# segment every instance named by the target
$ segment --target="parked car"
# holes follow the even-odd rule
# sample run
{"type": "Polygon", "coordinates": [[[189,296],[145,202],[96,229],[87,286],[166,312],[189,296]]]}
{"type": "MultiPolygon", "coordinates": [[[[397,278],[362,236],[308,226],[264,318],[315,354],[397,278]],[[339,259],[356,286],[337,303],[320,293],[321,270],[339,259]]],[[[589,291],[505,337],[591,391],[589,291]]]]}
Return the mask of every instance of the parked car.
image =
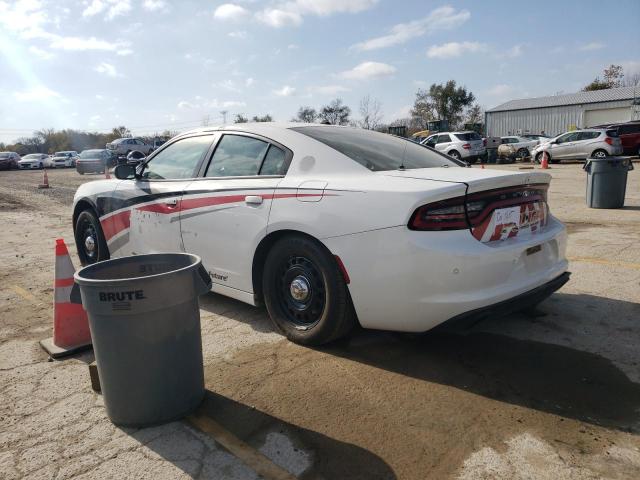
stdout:
{"type": "Polygon", "coordinates": [[[52,160],[51,156],[47,154],[37,153],[33,153],[24,156],[18,163],[20,169],[35,169],[52,168],[52,160]]]}
{"type": "Polygon", "coordinates": [[[423,130],[415,133],[409,138],[416,143],[420,143],[425,140],[431,135],[433,134],[433,132],[428,130],[423,130]]]}
{"type": "Polygon", "coordinates": [[[536,162],[541,163],[543,152],[547,151],[549,158],[549,162],[556,163],[564,159],[572,159],[605,158],[612,155],[620,155],[623,153],[621,140],[616,129],[584,129],[564,133],[545,143],[541,143],[533,149],[532,154],[536,162]]]}
{"type": "Polygon", "coordinates": [[[552,176],[542,171],[521,172],[466,168],[468,164],[406,139],[369,130],[329,125],[250,123],[217,128],[203,128],[176,136],[139,166],[118,165],[114,172],[119,181],[102,180],[81,184],[74,197],[72,219],[78,253],[83,264],[134,254],[186,251],[200,256],[212,279],[214,291],[254,305],[264,303],[276,326],[295,342],[317,345],[345,336],[357,323],[366,328],[424,332],[452,318],[473,319],[499,311],[508,312],[533,306],[567,281],[566,229],[547,209],[547,190],[552,176]]]}
{"type": "Polygon", "coordinates": [[[106,148],[117,155],[122,156],[126,156],[132,151],[138,151],[142,153],[146,156],[154,150],[154,146],[143,142],[142,140],[134,138],[120,138],[106,144],[106,148]]]}
{"type": "Polygon", "coordinates": [[[432,148],[449,156],[458,160],[463,160],[470,164],[474,164],[480,158],[486,155],[486,150],[483,139],[477,132],[471,131],[464,131],[462,132],[441,132],[430,136],[421,142],[421,144],[432,148]]]}
{"type": "Polygon", "coordinates": [[[105,168],[111,168],[117,164],[117,158],[111,151],[104,149],[91,149],[82,151],[76,163],[76,169],[79,174],[92,173],[104,173],[105,168]]]}
{"type": "Polygon", "coordinates": [[[140,152],[138,151],[132,151],[127,155],[126,159],[126,163],[134,165],[137,165],[144,162],[146,158],[146,156],[140,152]]]}
{"type": "Polygon", "coordinates": [[[535,146],[539,144],[539,140],[525,138],[517,136],[504,136],[506,137],[501,137],[502,145],[510,146],[508,155],[514,158],[523,159],[528,157],[531,155],[531,151],[535,146]]]}
{"type": "Polygon", "coordinates": [[[52,161],[55,168],[64,167],[76,167],[76,162],[79,156],[76,151],[59,151],[54,154],[52,161]]]}
{"type": "Polygon", "coordinates": [[[519,136],[528,139],[534,140],[538,140],[539,143],[544,143],[544,142],[552,139],[553,137],[543,134],[524,134],[519,136]]]}
{"type": "Polygon", "coordinates": [[[19,166],[19,162],[21,158],[16,152],[0,152],[0,170],[5,169],[7,170],[12,169],[17,169],[19,166]]]}
{"type": "Polygon", "coordinates": [[[631,122],[620,123],[596,127],[593,128],[610,128],[617,129],[618,134],[622,143],[623,151],[623,155],[636,155],[640,156],[640,121],[629,121],[631,122]]]}

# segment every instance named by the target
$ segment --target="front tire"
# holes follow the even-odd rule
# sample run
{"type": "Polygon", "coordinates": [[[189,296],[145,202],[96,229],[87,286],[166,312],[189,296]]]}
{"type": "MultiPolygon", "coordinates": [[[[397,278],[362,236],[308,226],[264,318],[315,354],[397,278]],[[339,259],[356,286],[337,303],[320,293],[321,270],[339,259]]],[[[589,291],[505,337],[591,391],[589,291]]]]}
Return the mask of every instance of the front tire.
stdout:
{"type": "Polygon", "coordinates": [[[528,149],[522,148],[516,152],[516,157],[521,161],[530,156],[528,149]]]}
{"type": "Polygon", "coordinates": [[[295,343],[306,345],[322,345],[347,335],[357,322],[345,280],[333,255],[321,244],[309,238],[299,235],[291,235],[281,239],[273,246],[266,259],[263,278],[263,289],[266,308],[276,327],[285,334],[287,338],[295,343]]]}
{"type": "Polygon", "coordinates": [[[100,223],[95,214],[92,210],[87,209],[81,212],[76,221],[75,230],[75,240],[78,253],[82,265],[87,265],[109,259],[109,253],[108,248],[100,223]]]}

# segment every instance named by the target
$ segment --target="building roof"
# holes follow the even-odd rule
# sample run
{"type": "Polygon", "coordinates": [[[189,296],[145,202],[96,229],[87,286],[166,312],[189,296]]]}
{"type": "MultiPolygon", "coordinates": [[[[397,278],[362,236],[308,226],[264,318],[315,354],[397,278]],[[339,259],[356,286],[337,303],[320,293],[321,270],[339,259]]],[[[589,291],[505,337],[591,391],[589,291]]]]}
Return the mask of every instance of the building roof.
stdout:
{"type": "Polygon", "coordinates": [[[640,87],[623,87],[617,88],[576,93],[544,97],[512,100],[486,111],[492,112],[516,110],[551,107],[593,103],[624,100],[632,100],[636,96],[640,96],[640,87]]]}

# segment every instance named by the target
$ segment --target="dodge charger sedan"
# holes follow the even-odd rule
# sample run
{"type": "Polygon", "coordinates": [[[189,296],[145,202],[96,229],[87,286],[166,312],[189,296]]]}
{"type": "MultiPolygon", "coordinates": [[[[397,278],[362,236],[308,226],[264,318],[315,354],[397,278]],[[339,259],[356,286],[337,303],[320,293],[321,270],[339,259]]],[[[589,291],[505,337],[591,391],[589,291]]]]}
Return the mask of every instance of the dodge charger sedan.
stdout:
{"type": "Polygon", "coordinates": [[[365,130],[327,125],[254,123],[196,130],[174,137],[137,166],[118,165],[114,179],[84,183],[75,194],[73,213],[75,240],[83,265],[112,257],[159,252],[191,252],[200,256],[212,279],[214,291],[253,305],[264,304],[275,325],[294,342],[319,345],[346,335],[358,323],[365,328],[423,332],[452,319],[477,319],[489,314],[510,312],[537,304],[568,281],[565,228],[549,211],[546,198],[551,176],[540,171],[521,173],[476,169],[432,149],[398,137],[365,130]]]}

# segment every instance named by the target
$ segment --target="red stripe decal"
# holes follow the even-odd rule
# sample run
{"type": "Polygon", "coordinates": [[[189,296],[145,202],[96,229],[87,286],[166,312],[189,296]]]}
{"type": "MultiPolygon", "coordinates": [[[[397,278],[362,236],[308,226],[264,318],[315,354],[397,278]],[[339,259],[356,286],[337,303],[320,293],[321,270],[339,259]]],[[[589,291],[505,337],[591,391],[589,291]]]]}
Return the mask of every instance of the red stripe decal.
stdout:
{"type": "Polygon", "coordinates": [[[74,283],[74,279],[72,276],[71,278],[57,279],[54,280],[54,287],[65,287],[72,286],[74,283]]]}
{"type": "Polygon", "coordinates": [[[101,219],[101,224],[106,240],[110,239],[117,234],[126,229],[130,227],[130,220],[131,210],[126,210],[119,213],[113,215],[105,219],[101,219]]]}

